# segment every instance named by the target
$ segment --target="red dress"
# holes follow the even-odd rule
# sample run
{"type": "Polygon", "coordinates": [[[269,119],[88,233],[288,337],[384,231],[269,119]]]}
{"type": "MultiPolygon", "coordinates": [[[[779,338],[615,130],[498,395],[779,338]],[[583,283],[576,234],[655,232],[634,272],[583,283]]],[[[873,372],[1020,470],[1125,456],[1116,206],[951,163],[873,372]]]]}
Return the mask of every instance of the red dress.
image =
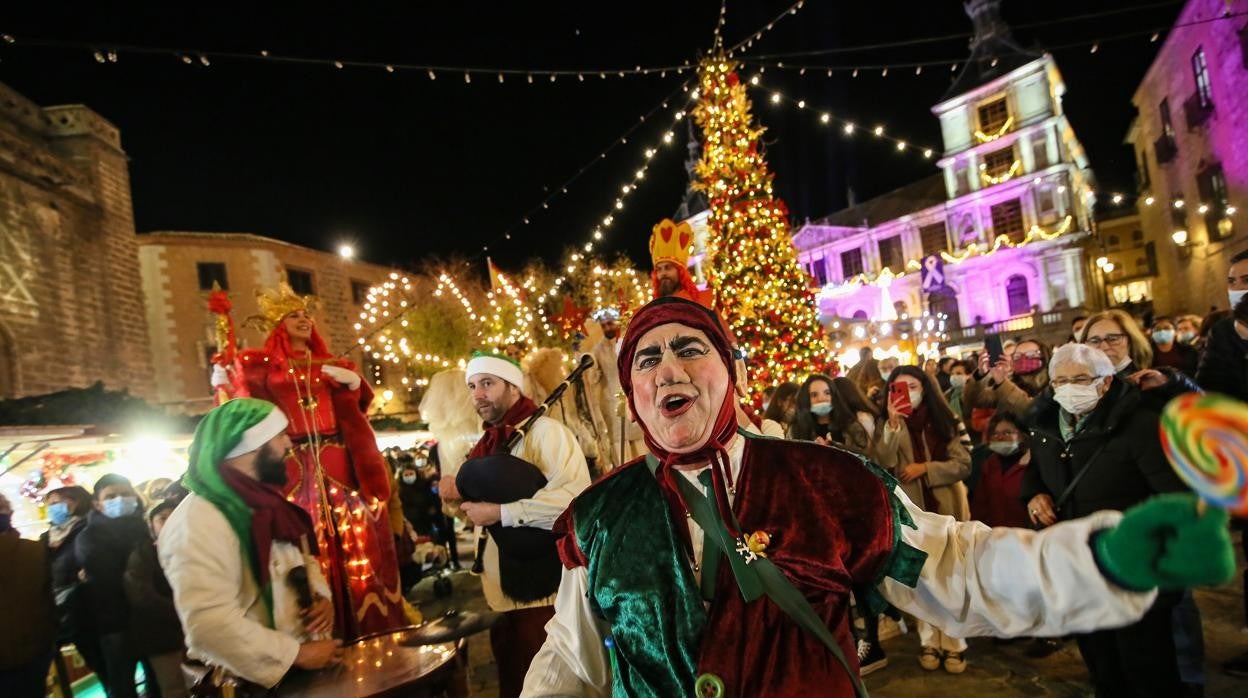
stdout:
{"type": "Polygon", "coordinates": [[[246,351],[240,356],[246,387],[251,396],[277,404],[289,418],[287,433],[295,445],[287,457],[287,497],[310,513],[316,528],[322,570],[333,591],[336,616],[336,636],[349,643],[360,637],[406,625],[396,554],[388,518],[389,477],[364,413],[373,398],[372,390],[363,379],[353,391],[322,374],[321,367],[328,364],[355,370],[349,362],[333,359],[324,348],[324,342],[314,333],[310,352],[297,353],[287,350],[284,332],[279,326],[264,349],[246,351]]]}

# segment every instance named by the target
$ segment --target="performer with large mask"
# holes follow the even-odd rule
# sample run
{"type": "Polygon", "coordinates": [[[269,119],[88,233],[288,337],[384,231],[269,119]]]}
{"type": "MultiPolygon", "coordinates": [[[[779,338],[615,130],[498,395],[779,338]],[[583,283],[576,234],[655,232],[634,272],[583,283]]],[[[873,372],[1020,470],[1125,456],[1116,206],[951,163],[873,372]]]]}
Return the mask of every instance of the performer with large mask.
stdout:
{"type": "Polygon", "coordinates": [[[1223,511],[1199,512],[1191,495],[1168,495],[1125,512],[1101,512],[1038,532],[964,523],[914,507],[889,475],[861,457],[836,447],[755,437],[734,425],[733,364],[724,325],[712,311],[680,298],[662,298],[643,307],[632,319],[621,349],[619,371],[629,403],[645,433],[650,454],[618,469],[580,495],[555,526],[565,567],[547,640],[528,673],[523,696],[582,695],[587,689],[622,696],[863,696],[847,609],[851,586],[870,587],[872,598],[857,600],[877,609],[884,600],[957,636],[1055,636],[1132,623],[1152,605],[1158,588],[1225,582],[1235,570],[1223,511]]]}
{"type": "MultiPolygon", "coordinates": [[[[336,615],[335,634],[349,643],[362,636],[407,625],[387,504],[390,497],[390,477],[365,414],[374,393],[349,361],[332,356],[311,315],[312,298],[297,295],[285,282],[277,288],[257,293],[262,324],[270,330],[263,349],[240,352],[244,394],[273,402],[290,418],[286,432],[294,445],[286,457],[287,473],[286,496],[309,513],[314,524],[322,570],[332,590],[336,615]]],[[[225,383],[224,376],[214,372],[213,384],[225,383]]]]}

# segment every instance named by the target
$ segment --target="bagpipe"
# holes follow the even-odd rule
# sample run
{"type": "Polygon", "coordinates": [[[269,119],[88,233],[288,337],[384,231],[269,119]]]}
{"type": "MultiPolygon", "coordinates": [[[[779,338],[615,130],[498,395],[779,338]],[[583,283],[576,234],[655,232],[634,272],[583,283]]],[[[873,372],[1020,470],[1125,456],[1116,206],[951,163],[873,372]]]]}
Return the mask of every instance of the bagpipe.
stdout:
{"type": "MultiPolygon", "coordinates": [[[[455,484],[464,500],[504,504],[531,497],[548,483],[538,466],[511,455],[511,451],[546,411],[559,400],[567,388],[595,363],[591,356],[584,355],[577,366],[551,393],[529,418],[522,423],[496,453],[467,460],[458,471],[455,484]]],[[[476,559],[471,571],[478,574],[482,573],[487,534],[494,538],[498,550],[500,585],[504,594],[515,601],[524,603],[546,598],[556,591],[560,582],[561,566],[555,544],[555,535],[549,530],[527,526],[503,527],[500,522],[483,528],[478,536],[476,559]]]]}

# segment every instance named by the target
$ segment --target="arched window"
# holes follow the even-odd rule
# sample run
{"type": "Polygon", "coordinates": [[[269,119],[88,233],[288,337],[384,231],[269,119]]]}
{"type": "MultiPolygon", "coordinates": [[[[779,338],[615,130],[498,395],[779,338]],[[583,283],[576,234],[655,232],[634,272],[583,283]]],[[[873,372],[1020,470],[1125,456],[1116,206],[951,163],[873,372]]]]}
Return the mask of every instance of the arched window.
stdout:
{"type": "Polygon", "coordinates": [[[868,313],[864,310],[859,310],[854,313],[852,317],[855,319],[859,319],[863,320],[868,319],[868,313]]]}
{"type": "Polygon", "coordinates": [[[1007,280],[1006,289],[1008,309],[1011,316],[1017,316],[1029,313],[1031,309],[1031,304],[1028,286],[1026,278],[1021,275],[1013,275],[1007,280]]]}

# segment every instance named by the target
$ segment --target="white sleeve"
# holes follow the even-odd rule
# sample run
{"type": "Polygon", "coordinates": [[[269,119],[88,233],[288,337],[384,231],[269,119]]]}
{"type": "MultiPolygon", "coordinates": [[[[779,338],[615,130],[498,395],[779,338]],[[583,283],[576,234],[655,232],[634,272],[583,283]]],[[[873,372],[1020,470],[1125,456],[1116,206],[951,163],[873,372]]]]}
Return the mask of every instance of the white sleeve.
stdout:
{"type": "MultiPolygon", "coordinates": [[[[193,530],[185,516],[175,525],[166,525],[158,542],[161,564],[173,592],[175,605],[185,633],[187,647],[191,652],[225,668],[236,675],[270,688],[278,683],[294,663],[300,647],[295,639],[251,619],[237,601],[244,571],[238,540],[221,515],[213,508],[220,520],[220,526],[207,525],[216,521],[196,521],[198,530],[193,530]]],[[[202,515],[209,510],[201,505],[195,512],[202,515]]]]}
{"type": "Polygon", "coordinates": [[[558,516],[564,512],[574,498],[590,484],[588,469],[584,456],[571,431],[552,419],[542,418],[520,444],[520,456],[536,465],[547,478],[547,484],[531,498],[504,504],[500,507],[502,526],[528,526],[550,530],[558,516]]]}
{"type": "Polygon", "coordinates": [[[553,698],[607,695],[610,690],[611,672],[609,660],[603,641],[605,634],[603,625],[595,615],[588,597],[587,571],[583,566],[570,570],[564,569],[555,604],[555,614],[545,627],[547,639],[531,663],[521,693],[522,698],[553,698]]]}
{"type": "Polygon", "coordinates": [[[897,493],[918,528],[901,525],[903,541],[928,554],[915,589],[887,577],[879,588],[889,602],[955,637],[990,636],[1057,636],[1128,625],[1141,618],[1154,602],[1157,591],[1133,592],[1115,586],[1100,573],[1088,541],[1093,532],[1115,526],[1121,517],[1121,512],[1105,511],[1037,531],[1009,528],[991,528],[979,522],[958,522],[952,518],[919,510],[898,488],[897,493]]]}

